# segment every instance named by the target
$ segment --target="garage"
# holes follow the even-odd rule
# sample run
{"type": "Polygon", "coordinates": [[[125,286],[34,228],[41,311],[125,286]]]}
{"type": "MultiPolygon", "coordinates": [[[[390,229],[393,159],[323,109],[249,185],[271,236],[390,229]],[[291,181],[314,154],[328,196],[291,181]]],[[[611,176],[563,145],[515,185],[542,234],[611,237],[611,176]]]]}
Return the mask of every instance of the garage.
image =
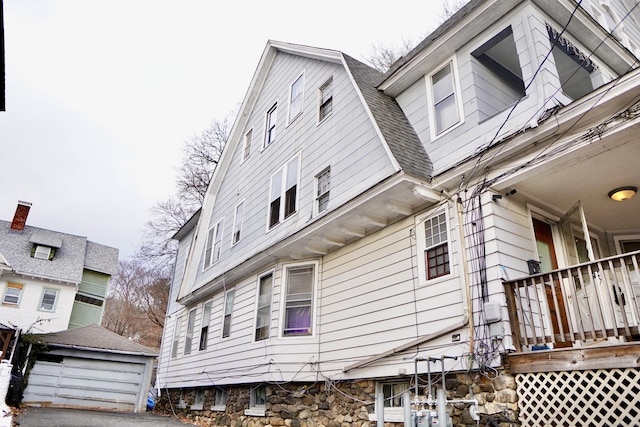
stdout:
{"type": "Polygon", "coordinates": [[[124,338],[96,324],[56,333],[39,335],[40,340],[47,345],[47,349],[37,355],[36,362],[30,372],[22,403],[28,406],[60,407],[138,412],[146,409],[147,397],[157,352],[124,338]]]}

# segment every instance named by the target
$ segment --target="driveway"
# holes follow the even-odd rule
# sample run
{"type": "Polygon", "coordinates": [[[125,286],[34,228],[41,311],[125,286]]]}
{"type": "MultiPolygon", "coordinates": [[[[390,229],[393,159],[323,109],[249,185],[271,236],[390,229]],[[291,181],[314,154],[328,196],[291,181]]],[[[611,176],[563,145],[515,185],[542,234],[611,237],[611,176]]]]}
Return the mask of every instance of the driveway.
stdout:
{"type": "Polygon", "coordinates": [[[22,412],[13,418],[14,424],[23,427],[131,427],[143,426],[164,427],[184,427],[191,424],[183,423],[176,419],[171,417],[165,417],[148,412],[138,413],[109,412],[74,409],[58,408],[49,408],[23,407],[22,412]]]}

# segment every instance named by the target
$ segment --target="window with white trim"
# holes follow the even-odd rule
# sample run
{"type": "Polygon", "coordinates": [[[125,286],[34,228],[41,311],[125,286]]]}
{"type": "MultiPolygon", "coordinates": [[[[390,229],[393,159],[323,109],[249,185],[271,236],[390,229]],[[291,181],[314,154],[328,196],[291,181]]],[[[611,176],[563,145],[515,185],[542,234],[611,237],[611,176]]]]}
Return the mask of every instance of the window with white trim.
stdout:
{"type": "Polygon", "coordinates": [[[328,167],[316,176],[316,204],[317,212],[320,213],[326,210],[328,206],[329,201],[331,172],[330,167],[328,167]]]}
{"type": "Polygon", "coordinates": [[[284,314],[282,336],[307,336],[312,335],[313,331],[314,296],[315,294],[315,264],[302,264],[300,265],[292,265],[284,267],[284,276],[285,280],[283,298],[284,296],[284,314]]]}
{"type": "Polygon", "coordinates": [[[326,118],[332,113],[333,93],[333,77],[330,77],[319,89],[319,122],[321,122],[326,118]]]}
{"type": "Polygon", "coordinates": [[[3,305],[19,306],[19,305],[23,288],[23,285],[9,282],[7,286],[3,300],[3,305]]]}
{"type": "Polygon", "coordinates": [[[243,220],[244,206],[244,201],[243,201],[237,205],[235,211],[233,228],[232,241],[232,246],[238,243],[242,237],[241,234],[243,220]]]}
{"type": "Polygon", "coordinates": [[[300,156],[297,155],[275,173],[271,177],[269,207],[269,218],[268,227],[271,228],[278,224],[285,219],[297,212],[297,204],[300,156]]]}
{"type": "Polygon", "coordinates": [[[424,230],[424,255],[426,275],[427,280],[434,279],[449,274],[450,272],[449,249],[447,223],[446,214],[443,212],[425,220],[422,226],[424,230]]]}
{"type": "Polygon", "coordinates": [[[52,312],[54,311],[58,293],[58,289],[54,289],[45,288],[43,291],[39,306],[39,310],[52,312]]]}
{"type": "Polygon", "coordinates": [[[180,337],[180,333],[182,322],[183,316],[178,316],[176,320],[176,322],[174,326],[174,330],[172,346],[171,357],[174,358],[177,356],[180,337]]]}
{"type": "Polygon", "coordinates": [[[440,135],[462,122],[463,115],[455,61],[452,59],[432,74],[427,77],[427,84],[430,102],[429,105],[430,111],[431,135],[434,138],[440,135]]]}
{"type": "Polygon", "coordinates": [[[289,106],[289,123],[295,120],[298,116],[302,114],[303,110],[304,81],[304,74],[301,74],[291,85],[290,89],[289,106]]]}
{"type": "Polygon", "coordinates": [[[32,251],[32,257],[39,259],[47,260],[51,260],[54,256],[55,250],[54,248],[42,245],[37,245],[37,243],[34,247],[32,251]]]}
{"type": "Polygon", "coordinates": [[[195,326],[196,309],[195,308],[189,311],[187,323],[187,327],[184,344],[184,350],[183,354],[187,355],[191,353],[195,326]]]}
{"type": "Polygon", "coordinates": [[[273,283],[273,273],[269,273],[259,278],[256,311],[255,333],[254,337],[256,342],[257,341],[269,338],[270,334],[271,307],[273,283]]]}
{"type": "Polygon", "coordinates": [[[249,408],[244,411],[245,415],[260,416],[264,416],[266,409],[267,392],[266,385],[261,384],[251,388],[250,393],[250,397],[249,408]]]}
{"type": "Polygon", "coordinates": [[[277,113],[277,102],[267,111],[266,118],[266,125],[265,134],[264,147],[266,147],[275,141],[276,135],[277,113]]]}
{"type": "Polygon", "coordinates": [[[204,270],[219,261],[220,257],[221,250],[222,238],[223,218],[212,227],[209,230],[207,238],[207,242],[205,251],[204,270]]]}
{"type": "MultiPolygon", "coordinates": [[[[410,390],[409,382],[385,382],[383,383],[376,383],[376,397],[382,392],[384,399],[384,422],[404,422],[403,401],[403,395],[406,390],[410,390]]],[[[370,413],[369,417],[371,421],[375,421],[377,418],[377,413],[370,413]]]]}
{"type": "Polygon", "coordinates": [[[231,321],[232,317],[233,307],[235,293],[235,289],[230,289],[232,290],[227,291],[225,295],[225,304],[223,322],[222,338],[226,338],[230,335],[231,321]]]}
{"type": "Polygon", "coordinates": [[[250,129],[245,135],[244,139],[242,157],[242,161],[244,161],[250,156],[251,152],[252,135],[253,129],[250,129]]]}
{"type": "Polygon", "coordinates": [[[215,392],[214,401],[214,405],[210,407],[212,411],[226,411],[226,404],[228,397],[228,392],[226,388],[222,387],[216,387],[215,392]]]}
{"type": "Polygon", "coordinates": [[[201,351],[206,350],[208,342],[208,332],[210,322],[212,302],[206,302],[203,307],[203,311],[201,323],[201,329],[199,341],[199,350],[201,351]]]}

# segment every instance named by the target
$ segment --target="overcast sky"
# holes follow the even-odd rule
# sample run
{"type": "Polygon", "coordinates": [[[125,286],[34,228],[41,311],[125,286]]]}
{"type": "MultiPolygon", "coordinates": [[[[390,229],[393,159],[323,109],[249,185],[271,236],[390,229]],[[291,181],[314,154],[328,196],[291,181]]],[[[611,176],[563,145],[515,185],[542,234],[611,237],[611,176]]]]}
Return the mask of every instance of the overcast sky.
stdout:
{"type": "Polygon", "coordinates": [[[440,20],[441,0],[350,1],[346,0],[326,0],[322,2],[235,0],[4,0],[7,112],[0,112],[0,219],[11,221],[19,199],[34,204],[26,224],[87,237],[92,241],[120,249],[120,259],[130,257],[140,244],[142,227],[150,217],[150,207],[175,193],[175,176],[186,140],[205,129],[214,118],[223,119],[241,103],[268,39],[340,50],[364,61],[374,44],[399,45],[402,40],[417,40],[429,33],[440,20]]]}

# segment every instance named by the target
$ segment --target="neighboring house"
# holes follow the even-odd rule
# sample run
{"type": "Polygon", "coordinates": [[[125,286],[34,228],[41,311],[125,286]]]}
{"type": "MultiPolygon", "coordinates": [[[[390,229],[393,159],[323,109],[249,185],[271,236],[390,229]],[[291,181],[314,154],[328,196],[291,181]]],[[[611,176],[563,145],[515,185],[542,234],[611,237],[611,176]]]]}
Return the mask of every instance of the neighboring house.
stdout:
{"type": "Polygon", "coordinates": [[[55,332],[101,322],[111,275],[117,274],[119,250],[89,241],[83,237],[25,225],[31,204],[26,202],[19,202],[12,222],[0,221],[0,310],[0,322],[18,328],[25,332],[38,333],[55,332]]]}
{"type": "Polygon", "coordinates": [[[640,183],[639,102],[640,89],[638,11],[634,2],[549,0],[472,0],[383,75],[339,51],[268,41],[200,211],[176,236],[179,246],[158,371],[159,386],[170,391],[166,404],[198,412],[215,426],[252,417],[276,425],[309,423],[362,426],[373,421],[410,423],[409,411],[435,408],[429,373],[447,371],[449,395],[466,401],[450,410],[456,424],[476,425],[468,405],[475,398],[484,417],[558,426],[599,418],[603,424],[639,425],[638,401],[639,303],[640,197],[633,197],[640,183]],[[615,189],[625,190],[617,202],[615,189]]]}
{"type": "Polygon", "coordinates": [[[147,404],[147,399],[157,352],[95,324],[64,331],[39,335],[39,340],[47,346],[45,351],[39,352],[36,357],[36,361],[30,372],[22,403],[27,406],[70,407],[88,409],[129,411],[134,412],[145,412],[147,404]]]}

